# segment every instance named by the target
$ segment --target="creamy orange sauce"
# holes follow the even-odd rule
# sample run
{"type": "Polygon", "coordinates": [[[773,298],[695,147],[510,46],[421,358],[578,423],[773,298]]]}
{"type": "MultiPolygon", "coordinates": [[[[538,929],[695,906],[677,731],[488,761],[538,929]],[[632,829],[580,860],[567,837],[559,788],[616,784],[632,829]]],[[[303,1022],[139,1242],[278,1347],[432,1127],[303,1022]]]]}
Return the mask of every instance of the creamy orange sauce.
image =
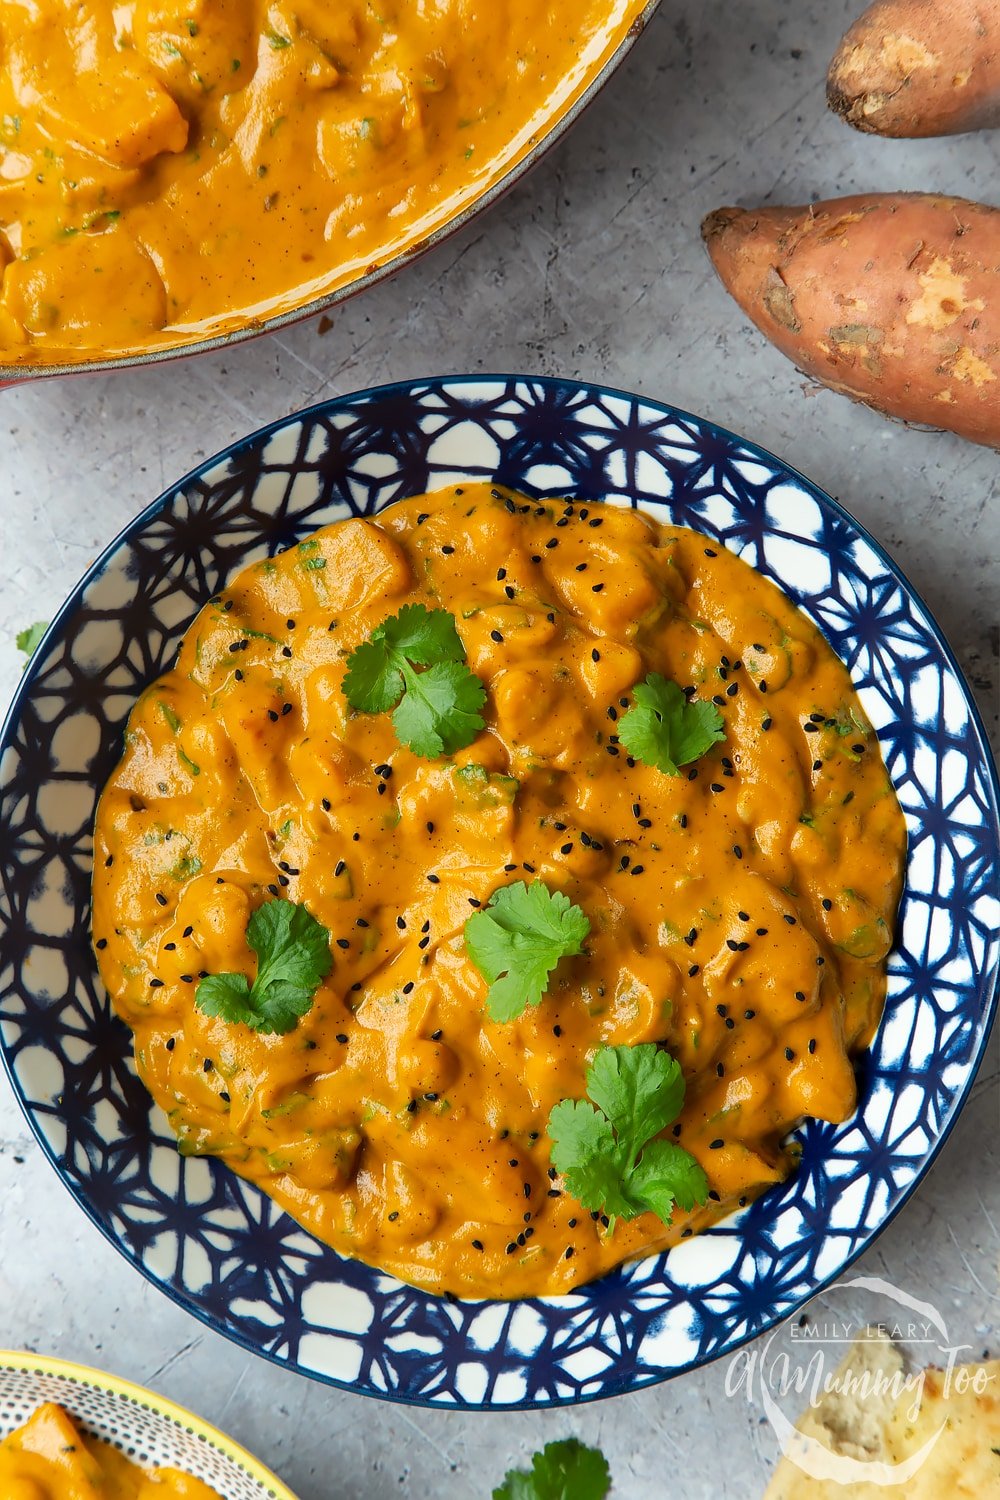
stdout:
{"type": "Polygon", "coordinates": [[[842,1121],[856,1105],[851,1056],[878,1025],[905,849],[904,819],[847,671],[815,628],[774,585],[708,538],[611,506],[529,501],[472,484],[328,527],[289,552],[247,568],[189,627],[175,667],[144,692],[130,717],[124,757],[102,796],[95,835],[94,932],[102,975],[119,1013],[133,1029],[139,1071],[188,1152],[214,1154],[262,1188],[324,1241],[414,1283],[463,1295],[510,1296],[559,1292],[697,1230],[793,1170],[788,1131],[805,1116],[842,1121]],[[607,1227],[580,1208],[551,1169],[546,1119],[557,1101],[584,1097],[587,1062],[598,1044],[662,1043],[682,1064],[688,1091],[676,1138],[703,1164],[713,1196],[703,1209],[607,1227]],[[407,601],[448,609],[487,692],[486,729],[452,759],[419,759],[397,742],[389,714],[354,714],[341,691],[347,655],[407,601]],[[540,1006],[500,1025],[485,1013],[485,984],[464,950],[463,925],[476,905],[515,880],[541,879],[580,905],[592,925],[585,956],[562,961],[540,1006]],[[201,1013],[193,1001],[201,973],[256,972],[244,933],[252,910],[278,895],[303,904],[330,930],[334,965],[309,1012],[287,1036],[265,1036],[201,1013]],[[616,720],[650,670],[719,705],[726,739],[676,778],[627,757],[615,740],[616,720]]]}
{"type": "Polygon", "coordinates": [[[4,1500],[221,1500],[220,1496],[201,1481],[173,1469],[146,1470],[103,1441],[84,1436],[69,1415],[57,1405],[46,1403],[21,1427],[0,1442],[0,1494],[4,1500]]]}
{"type": "Polygon", "coordinates": [[[63,362],[163,347],[225,331],[301,306],[411,249],[504,175],[584,89],[625,38],[646,0],[250,0],[0,0],[0,363],[63,362]]]}

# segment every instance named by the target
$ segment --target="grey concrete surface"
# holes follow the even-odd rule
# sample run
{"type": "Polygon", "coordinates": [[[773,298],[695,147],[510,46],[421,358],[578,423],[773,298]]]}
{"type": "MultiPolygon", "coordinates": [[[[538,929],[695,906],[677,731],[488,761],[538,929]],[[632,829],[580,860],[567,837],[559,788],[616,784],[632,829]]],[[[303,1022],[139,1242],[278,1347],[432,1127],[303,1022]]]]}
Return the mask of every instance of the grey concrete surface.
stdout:
{"type": "MultiPolygon", "coordinates": [[[[315,321],[238,349],[155,370],[36,384],[0,393],[0,697],[13,689],[21,666],[12,640],[17,629],[52,612],[101,546],[166,483],[241,433],[317,399],[391,378],[469,370],[537,371],[595,378],[673,401],[740,431],[778,452],[840,498],[886,545],[930,605],[954,645],[995,737],[997,730],[1000,519],[998,455],[945,436],[905,430],[828,393],[817,393],[748,326],[716,282],[698,238],[700,216],[724,202],[804,201],[840,192],[925,187],[995,200],[1000,134],[913,143],[883,143],[853,134],[825,111],[822,82],[828,57],[861,0],[667,0],[634,55],[567,140],[497,209],[403,275],[338,311],[325,335],[315,321]]],[[[112,1369],[183,1401],[249,1445],[306,1500],[385,1500],[391,1496],[483,1500],[508,1466],[547,1440],[573,1432],[605,1447],[623,1500],[760,1496],[777,1448],[758,1401],[728,1394],[724,1363],[634,1396],[571,1411],[480,1416],[397,1408],[325,1389],[251,1358],[196,1323],[147,1286],[74,1208],[0,1084],[0,1345],[36,1348],[112,1369]]],[[[998,1052],[996,1038],[961,1120],[921,1190],[859,1265],[940,1308],[954,1342],[1000,1355],[998,1052]]],[[[815,1315],[885,1316],[857,1291],[838,1290],[819,1300],[815,1315]]]]}

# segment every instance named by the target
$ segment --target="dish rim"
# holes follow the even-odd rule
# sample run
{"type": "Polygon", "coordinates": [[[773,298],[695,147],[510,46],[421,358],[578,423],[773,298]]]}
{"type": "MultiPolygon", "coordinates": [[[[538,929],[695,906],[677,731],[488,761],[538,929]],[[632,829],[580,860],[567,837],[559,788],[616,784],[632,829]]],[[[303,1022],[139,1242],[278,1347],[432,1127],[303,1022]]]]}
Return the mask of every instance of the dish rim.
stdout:
{"type": "MultiPolygon", "coordinates": [[[[123,1398],[168,1419],[215,1448],[254,1479],[273,1492],[274,1500],[298,1500],[295,1495],[282,1480],[240,1443],[205,1418],[165,1396],[133,1381],[105,1370],[61,1357],[0,1348],[0,1369],[32,1375],[51,1376],[94,1388],[110,1396],[123,1398]]],[[[69,1415],[86,1427],[88,1422],[69,1411],[69,1415]]],[[[8,1434],[0,1432],[0,1440],[8,1434]]]]}
{"type": "MultiPolygon", "coordinates": [[[[55,615],[25,669],[0,728],[0,753],[47,654],[47,649],[90,586],[121,547],[153,521],[176,495],[249,447],[333,408],[348,409],[377,398],[406,397],[426,388],[514,383],[641,403],[663,415],[690,422],[714,438],[734,444],[797,482],[810,496],[852,526],[920,610],[959,686],[983,752],[984,773],[995,816],[994,843],[1000,849],[1000,775],[983,717],[950,644],[926,602],[880,542],[841,503],[796,468],[751,439],[667,401],[593,381],[510,372],[475,372],[414,377],[332,396],[269,423],[233,441],[175,481],[124,525],[88,568],[55,615]]],[[[1000,962],[984,1009],[978,1043],[966,1066],[966,1076],[931,1147],[892,1208],[858,1246],[802,1295],[795,1295],[781,1314],[770,1309],[760,1327],[744,1332],[718,1351],[663,1371],[625,1391],[596,1391],[544,1400],[524,1399],[500,1403],[468,1403],[449,1406],[391,1389],[377,1390],[313,1369],[295,1365],[259,1345],[234,1328],[221,1324],[145,1266],[98,1218],[81,1191],[60,1166],[19,1085],[6,1046],[0,1044],[0,1055],[8,1081],[36,1142],[75,1202],[133,1269],[203,1325],[270,1363],[336,1389],[405,1406],[487,1413],[554,1409],[582,1405],[653,1387],[737,1353],[745,1345],[790,1319],[831,1285],[871,1247],[922,1184],[961,1115],[977,1077],[1000,1008],[1000,962]]],[[[489,1303],[509,1305],[512,1299],[488,1299],[489,1303]]]]}
{"type": "Polygon", "coordinates": [[[631,24],[616,49],[565,110],[557,115],[533,146],[486,189],[422,239],[343,286],[312,299],[307,303],[263,319],[247,319],[243,326],[203,338],[194,338],[163,349],[151,349],[132,354],[71,361],[42,361],[32,364],[9,364],[0,357],[0,389],[49,378],[123,370],[140,366],[157,365],[224,349],[285,328],[318,315],[395,276],[460,231],[514,188],[561,140],[600,93],[640,40],[661,4],[661,0],[647,0],[641,12],[631,24]]]}

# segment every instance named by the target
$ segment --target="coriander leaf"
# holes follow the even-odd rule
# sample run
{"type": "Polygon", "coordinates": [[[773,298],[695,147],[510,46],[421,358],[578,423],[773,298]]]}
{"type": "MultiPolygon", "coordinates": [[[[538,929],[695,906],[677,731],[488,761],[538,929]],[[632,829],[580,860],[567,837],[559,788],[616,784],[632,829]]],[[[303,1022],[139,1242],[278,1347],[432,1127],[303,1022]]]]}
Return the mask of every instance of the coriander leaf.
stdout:
{"type": "Polygon", "coordinates": [[[410,661],[422,665],[429,665],[443,661],[465,661],[465,650],[452,615],[443,609],[429,611],[421,604],[404,605],[396,616],[389,617],[372,632],[372,640],[384,642],[388,649],[398,651],[410,661]]]}
{"type": "Polygon", "coordinates": [[[481,682],[462,662],[443,662],[431,666],[419,674],[414,673],[407,685],[407,691],[393,714],[393,722],[398,738],[418,755],[429,758],[449,754],[471,743],[484,724],[479,711],[485,701],[485,691],[481,682]]]}
{"type": "Polygon", "coordinates": [[[618,721],[619,741],[632,756],[668,775],[679,776],[679,767],[700,758],[717,742],[725,739],[722,716],[714,704],[706,702],[689,702],[678,685],[653,672],[633,688],[634,705],[618,721]]]}
{"type": "Polygon", "coordinates": [[[453,616],[444,610],[428,611],[422,604],[409,604],[377,626],[350,656],[342,688],[352,709],[375,714],[395,708],[393,721],[398,739],[416,754],[429,758],[449,754],[471,743],[484,724],[479,711],[485,701],[485,688],[465,664],[465,653],[453,616]]]}
{"type": "Polygon", "coordinates": [[[248,1026],[263,1034],[286,1034],[311,1008],[317,987],[332,967],[328,930],[311,915],[305,906],[285,900],[273,900],[256,909],[247,926],[247,942],[258,958],[258,973],[251,986],[244,974],[226,973],[201,979],[196,992],[196,1004],[205,1014],[248,1026]]]}
{"type": "Polygon", "coordinates": [[[501,1021],[515,1019],[529,1004],[538,1005],[547,988],[550,975],[562,958],[578,955],[591,928],[587,915],[561,892],[551,892],[541,880],[529,885],[522,881],[498,889],[483,910],[475,912],[465,923],[465,946],[473,963],[490,985],[486,1003],[492,1020],[501,1021]]]}
{"type": "Polygon", "coordinates": [[[549,1114],[548,1133],[553,1142],[552,1163],[564,1178],[569,1191],[589,1210],[603,1209],[609,1217],[630,1220],[649,1210],[669,1225],[675,1201],[685,1210],[707,1200],[708,1182],[700,1163],[682,1147],[662,1139],[659,1133],[675,1119],[684,1102],[684,1081],[678,1062],[653,1044],[599,1048],[587,1072],[587,1093],[593,1104],[583,1101],[561,1101],[549,1114]]]}
{"type": "Polygon", "coordinates": [[[594,1057],[587,1075],[587,1094],[608,1119],[626,1156],[636,1156],[645,1142],[657,1135],[676,1119],[683,1105],[685,1086],[680,1064],[668,1053],[654,1046],[647,1045],[638,1047],[602,1047],[594,1057]]]}
{"type": "Polygon", "coordinates": [[[501,1487],[493,1489],[492,1500],[606,1500],[611,1486],[610,1469],[601,1450],[588,1447],[575,1438],[548,1443],[543,1450],[533,1455],[531,1471],[509,1470],[501,1487]]]}
{"type": "Polygon", "coordinates": [[[697,1203],[705,1203],[708,1191],[707,1178],[701,1166],[691,1154],[675,1143],[659,1139],[647,1144],[629,1182],[629,1191],[634,1200],[658,1215],[664,1222],[668,1222],[674,1200],[685,1210],[690,1210],[697,1203]]]}
{"type": "Polygon", "coordinates": [[[620,1175],[616,1165],[616,1141],[611,1125],[604,1115],[584,1100],[564,1100],[551,1109],[547,1131],[554,1144],[550,1161],[564,1177],[569,1192],[588,1210],[606,1209],[607,1213],[626,1218],[632,1217],[630,1202],[620,1192],[620,1175]]]}
{"type": "Polygon", "coordinates": [[[361,643],[348,658],[348,670],[343,681],[343,690],[351,707],[366,713],[381,713],[393,708],[404,691],[405,684],[401,670],[393,666],[391,654],[382,642],[370,638],[361,643]]]}
{"type": "Polygon", "coordinates": [[[49,621],[38,621],[17,634],[16,639],[17,649],[24,653],[27,658],[23,667],[27,668],[27,661],[32,656],[39,645],[48,627],[49,621]]]}

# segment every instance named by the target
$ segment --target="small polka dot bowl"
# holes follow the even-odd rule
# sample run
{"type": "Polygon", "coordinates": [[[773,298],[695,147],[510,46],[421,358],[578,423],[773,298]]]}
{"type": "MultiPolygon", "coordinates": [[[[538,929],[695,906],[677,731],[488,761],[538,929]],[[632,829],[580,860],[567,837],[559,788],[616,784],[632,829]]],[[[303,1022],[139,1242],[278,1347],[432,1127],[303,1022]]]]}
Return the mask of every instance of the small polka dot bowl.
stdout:
{"type": "Polygon", "coordinates": [[[27,1421],[44,1402],[62,1406],[85,1436],[105,1441],[142,1468],[174,1468],[204,1482],[224,1500],[297,1500],[293,1493],[246,1450],[206,1422],[163,1397],[118,1377],[59,1359],[28,1353],[0,1351],[0,1440],[27,1421]]]}
{"type": "Polygon", "coordinates": [[[756,445],[676,408],[598,385],[522,376],[457,376],[418,380],[338,397],[242,439],[173,485],[111,543],[64,605],[28,666],[0,739],[0,1052],[29,1122],[71,1195],[117,1248],[167,1296],[246,1349],[316,1379],[384,1399],[471,1410],[553,1406],[628,1393],[723,1356],[794,1312],[866,1249],[918,1185],[950,1131],[975,1078],[996,1006],[999,920],[997,778],[981,722],[946,641],[887,553],[829,496],[756,445]],[[872,1046],[859,1061],[859,1109],[844,1123],[804,1122],[799,1170],[735,1215],[665,1254],[645,1257],[563,1297],[457,1303],[412,1287],[319,1243],[257,1189],[211,1158],[178,1155],[175,1138],[133,1070],[131,1033],[114,1015],[98,979],[90,937],[91,834],[98,793],[120,756],[123,724],[139,692],[172,662],[181,636],[200,608],[241,569],[344,517],[370,515],[404,497],[484,478],[524,492],[641,509],[662,520],[706,533],[783,588],[817,625],[850,671],[906,816],[910,851],[883,1018],[872,1046]]]}

